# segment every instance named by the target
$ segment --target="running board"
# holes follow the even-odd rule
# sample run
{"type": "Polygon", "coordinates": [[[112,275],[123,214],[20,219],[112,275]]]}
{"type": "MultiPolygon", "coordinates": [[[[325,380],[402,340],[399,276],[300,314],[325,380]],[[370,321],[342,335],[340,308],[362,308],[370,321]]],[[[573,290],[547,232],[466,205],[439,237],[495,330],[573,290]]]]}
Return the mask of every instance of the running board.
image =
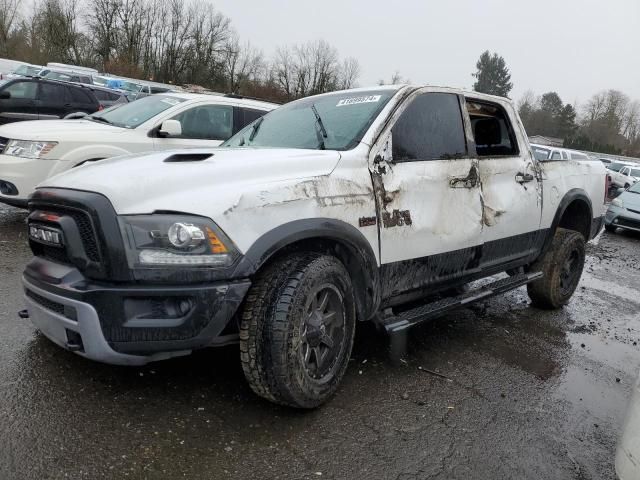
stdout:
{"type": "Polygon", "coordinates": [[[425,304],[389,317],[385,318],[382,323],[388,333],[392,334],[403,331],[416,325],[450,311],[506,292],[527,284],[542,277],[542,272],[536,272],[532,273],[522,273],[484,285],[475,290],[470,291],[453,297],[449,297],[425,304]]]}

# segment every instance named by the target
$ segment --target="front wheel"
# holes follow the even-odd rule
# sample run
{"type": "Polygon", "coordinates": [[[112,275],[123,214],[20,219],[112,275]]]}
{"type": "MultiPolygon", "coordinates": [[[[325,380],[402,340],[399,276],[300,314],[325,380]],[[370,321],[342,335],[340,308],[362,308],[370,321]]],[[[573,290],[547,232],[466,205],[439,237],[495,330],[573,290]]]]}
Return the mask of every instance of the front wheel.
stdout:
{"type": "Polygon", "coordinates": [[[558,228],[554,236],[551,246],[543,257],[530,266],[529,270],[533,272],[539,271],[543,272],[543,277],[527,285],[528,293],[533,305],[541,308],[556,309],[567,304],[577,287],[583,270],[585,258],[585,239],[579,232],[558,228]]]}
{"type": "Polygon", "coordinates": [[[258,275],[248,294],[243,307],[240,329],[240,346],[242,367],[248,382],[254,392],[273,402],[299,408],[314,408],[322,404],[334,394],[347,368],[353,343],[355,328],[355,306],[350,278],[343,264],[336,257],[312,253],[301,254],[297,253],[274,262],[258,275]]]}
{"type": "Polygon", "coordinates": [[[615,225],[611,224],[605,224],[604,227],[607,232],[613,233],[615,232],[617,228],[615,225]]]}

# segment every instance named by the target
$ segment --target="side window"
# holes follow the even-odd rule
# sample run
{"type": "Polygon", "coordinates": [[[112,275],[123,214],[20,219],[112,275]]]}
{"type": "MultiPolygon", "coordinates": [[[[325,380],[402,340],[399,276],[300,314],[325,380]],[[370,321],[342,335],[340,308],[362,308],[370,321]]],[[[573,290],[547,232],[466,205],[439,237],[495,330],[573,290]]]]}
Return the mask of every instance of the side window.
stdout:
{"type": "Polygon", "coordinates": [[[551,156],[551,160],[560,160],[561,158],[560,152],[554,150],[551,156]]]}
{"type": "Polygon", "coordinates": [[[629,174],[629,169],[626,167],[620,170],[621,175],[622,174],[625,175],[625,176],[629,174]]]}
{"type": "Polygon", "coordinates": [[[426,93],[416,97],[403,113],[392,128],[393,160],[399,162],[458,158],[465,156],[467,152],[463,123],[458,97],[452,94],[440,93],[426,93]]]}
{"type": "Polygon", "coordinates": [[[109,93],[101,90],[94,90],[93,92],[96,97],[99,101],[106,101],[111,99],[109,93]]]}
{"type": "Polygon", "coordinates": [[[225,140],[231,137],[233,130],[233,107],[224,105],[205,105],[190,109],[177,115],[173,119],[180,121],[182,128],[182,135],[176,138],[198,139],[219,140],[225,140]]]}
{"type": "Polygon", "coordinates": [[[74,103],[83,104],[93,104],[94,102],[90,95],[86,91],[81,88],[70,88],[71,95],[74,103]]]}
{"type": "Polygon", "coordinates": [[[43,83],[45,82],[39,84],[39,90],[38,99],[42,101],[46,102],[50,104],[59,104],[63,103],[65,92],[65,87],[62,85],[50,83],[43,83]]]}
{"type": "Polygon", "coordinates": [[[11,84],[3,90],[10,93],[12,99],[26,99],[35,100],[36,96],[37,84],[38,83],[25,81],[22,81],[11,84]]]}
{"type": "MultiPolygon", "coordinates": [[[[513,128],[506,113],[502,107],[497,104],[471,99],[467,99],[466,103],[467,109],[470,119],[478,156],[483,157],[510,156],[516,156],[519,152],[513,128]]],[[[559,157],[559,152],[555,152],[559,157]]],[[[555,159],[552,155],[551,159],[555,159]]]]}
{"type": "Polygon", "coordinates": [[[562,159],[564,160],[568,160],[568,156],[566,152],[563,151],[562,154],[562,159]]]}
{"type": "Polygon", "coordinates": [[[242,108],[243,115],[243,119],[239,128],[240,129],[251,123],[257,119],[263,116],[268,112],[265,111],[252,109],[242,108]]]}

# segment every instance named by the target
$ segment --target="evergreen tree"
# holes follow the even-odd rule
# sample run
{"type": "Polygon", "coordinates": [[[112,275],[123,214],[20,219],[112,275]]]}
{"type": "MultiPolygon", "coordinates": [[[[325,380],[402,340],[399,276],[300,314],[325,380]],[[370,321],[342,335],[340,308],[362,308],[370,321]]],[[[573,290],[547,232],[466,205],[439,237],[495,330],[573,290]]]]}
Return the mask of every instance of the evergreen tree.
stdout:
{"type": "Polygon", "coordinates": [[[482,53],[476,65],[477,71],[472,75],[477,79],[472,88],[476,91],[500,96],[507,97],[514,85],[510,82],[511,75],[507,67],[504,58],[496,53],[491,54],[488,50],[482,53]]]}

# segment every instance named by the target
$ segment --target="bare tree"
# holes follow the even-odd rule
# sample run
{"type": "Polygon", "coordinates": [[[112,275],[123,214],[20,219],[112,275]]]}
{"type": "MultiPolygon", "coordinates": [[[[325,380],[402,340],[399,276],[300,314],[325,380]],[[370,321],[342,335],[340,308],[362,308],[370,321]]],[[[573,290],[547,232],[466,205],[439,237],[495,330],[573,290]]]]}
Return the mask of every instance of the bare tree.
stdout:
{"type": "Polygon", "coordinates": [[[7,57],[10,53],[9,44],[10,35],[16,26],[18,19],[18,12],[19,0],[0,0],[0,54],[7,57]]]}
{"type": "Polygon", "coordinates": [[[338,88],[343,89],[348,89],[353,88],[357,85],[357,81],[359,77],[361,72],[361,68],[359,63],[357,59],[353,57],[348,57],[343,60],[340,70],[339,75],[338,88]]]}
{"type": "Polygon", "coordinates": [[[259,75],[262,71],[264,65],[262,52],[252,47],[248,41],[244,46],[241,46],[238,36],[234,33],[229,39],[225,47],[224,62],[225,72],[227,79],[227,89],[232,92],[237,93],[244,82],[258,80],[259,75]]]}

